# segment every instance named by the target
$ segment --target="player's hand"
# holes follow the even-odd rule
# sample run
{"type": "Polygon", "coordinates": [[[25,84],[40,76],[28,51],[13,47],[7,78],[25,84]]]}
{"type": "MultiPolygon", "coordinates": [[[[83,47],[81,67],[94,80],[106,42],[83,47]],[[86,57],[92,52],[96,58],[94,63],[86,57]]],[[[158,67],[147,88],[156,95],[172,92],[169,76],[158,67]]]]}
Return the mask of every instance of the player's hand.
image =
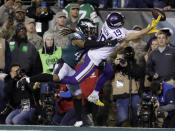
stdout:
{"type": "MultiPolygon", "coordinates": [[[[159,30],[156,29],[156,27],[152,29],[146,34],[150,34],[157,33],[159,30]]],[[[152,25],[148,24],[147,28],[150,28],[151,26],[152,25]]]]}
{"type": "Polygon", "coordinates": [[[156,20],[153,18],[152,21],[151,27],[153,28],[157,28],[156,27],[159,22],[161,18],[161,16],[160,14],[156,20]]]}
{"type": "Polygon", "coordinates": [[[117,39],[111,40],[113,38],[108,38],[105,42],[105,46],[115,46],[118,42],[118,40],[117,39]]]}

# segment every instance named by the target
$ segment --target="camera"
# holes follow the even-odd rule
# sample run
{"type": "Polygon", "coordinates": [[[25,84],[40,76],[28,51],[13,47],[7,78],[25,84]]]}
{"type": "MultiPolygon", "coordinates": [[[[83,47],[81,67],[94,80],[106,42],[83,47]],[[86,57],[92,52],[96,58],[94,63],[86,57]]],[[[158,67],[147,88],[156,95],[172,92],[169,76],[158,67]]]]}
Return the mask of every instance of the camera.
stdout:
{"type": "Polygon", "coordinates": [[[26,75],[25,71],[23,69],[19,68],[16,72],[17,75],[16,78],[20,79],[26,75]]]}
{"type": "Polygon", "coordinates": [[[141,127],[155,127],[156,125],[156,116],[155,107],[154,105],[156,104],[156,100],[157,100],[155,96],[153,96],[151,92],[144,92],[142,95],[142,97],[140,105],[138,109],[138,112],[137,112],[139,120],[138,121],[138,125],[141,127]]]}
{"type": "Polygon", "coordinates": [[[124,64],[128,61],[126,59],[122,58],[119,59],[119,60],[121,64],[124,64]]]}

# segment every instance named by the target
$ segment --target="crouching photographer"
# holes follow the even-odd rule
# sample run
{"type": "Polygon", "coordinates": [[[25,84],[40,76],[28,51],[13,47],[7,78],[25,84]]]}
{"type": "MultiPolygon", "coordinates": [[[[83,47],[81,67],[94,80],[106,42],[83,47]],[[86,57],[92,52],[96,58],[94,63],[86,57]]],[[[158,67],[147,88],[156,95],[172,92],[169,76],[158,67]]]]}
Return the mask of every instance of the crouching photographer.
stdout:
{"type": "Polygon", "coordinates": [[[152,91],[151,92],[150,88],[145,88],[141,96],[141,101],[137,112],[138,118],[138,126],[141,127],[153,127],[151,128],[156,127],[158,127],[157,118],[157,110],[159,106],[159,102],[157,100],[155,96],[153,96],[152,91]]]}
{"type": "Polygon", "coordinates": [[[18,65],[12,65],[10,69],[10,73],[6,76],[5,81],[5,86],[4,91],[6,103],[8,103],[7,106],[1,114],[2,115],[8,115],[5,120],[6,124],[21,124],[19,125],[28,124],[32,124],[35,114],[35,98],[33,93],[31,89],[29,88],[24,87],[18,88],[17,83],[17,81],[21,79],[23,77],[25,77],[25,72],[21,70],[20,66],[18,65]]]}
{"type": "Polygon", "coordinates": [[[151,87],[153,94],[157,97],[157,101],[158,100],[160,105],[158,109],[158,114],[164,115],[162,116],[164,117],[166,117],[164,120],[163,122],[162,120],[163,126],[164,127],[174,128],[175,127],[174,123],[175,117],[175,86],[167,83],[165,82],[161,83],[157,82],[153,82],[151,83],[151,87]],[[168,113],[168,116],[167,117],[166,116],[166,113],[168,113]]]}
{"type": "Polygon", "coordinates": [[[113,90],[112,92],[114,100],[116,104],[117,112],[117,124],[118,126],[122,126],[126,120],[130,119],[128,120],[131,122],[132,126],[137,126],[137,113],[138,105],[140,101],[140,98],[138,94],[139,89],[140,85],[139,79],[142,77],[142,72],[141,68],[137,65],[135,60],[134,57],[134,51],[132,47],[127,47],[117,52],[117,55],[115,59],[113,64],[113,68],[115,72],[115,74],[114,78],[112,82],[112,86],[113,90]]]}

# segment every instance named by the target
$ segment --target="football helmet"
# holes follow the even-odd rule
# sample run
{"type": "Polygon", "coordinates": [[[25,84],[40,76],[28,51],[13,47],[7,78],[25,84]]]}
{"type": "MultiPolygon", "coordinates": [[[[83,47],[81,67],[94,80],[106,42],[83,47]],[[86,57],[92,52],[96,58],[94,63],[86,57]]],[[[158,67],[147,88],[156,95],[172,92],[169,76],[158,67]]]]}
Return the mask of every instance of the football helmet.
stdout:
{"type": "Polygon", "coordinates": [[[86,18],[82,19],[80,19],[77,25],[77,29],[76,27],[77,31],[80,31],[84,34],[86,38],[94,38],[96,34],[97,30],[95,23],[91,20],[86,18]]]}
{"type": "Polygon", "coordinates": [[[114,28],[118,28],[124,25],[124,16],[121,14],[117,12],[114,12],[110,14],[107,16],[106,22],[108,26],[109,27],[113,29],[114,28]]]}

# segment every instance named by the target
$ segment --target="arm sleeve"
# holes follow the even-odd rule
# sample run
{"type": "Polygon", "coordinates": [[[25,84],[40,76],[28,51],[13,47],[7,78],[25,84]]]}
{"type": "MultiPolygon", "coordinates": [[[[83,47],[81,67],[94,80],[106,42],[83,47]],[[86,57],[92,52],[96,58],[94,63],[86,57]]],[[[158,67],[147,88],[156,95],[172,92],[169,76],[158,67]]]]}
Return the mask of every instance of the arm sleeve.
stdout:
{"type": "Polygon", "coordinates": [[[53,75],[44,73],[43,73],[41,74],[40,74],[33,76],[29,78],[31,80],[29,81],[33,83],[36,82],[53,82],[53,75]]]}
{"type": "Polygon", "coordinates": [[[86,40],[84,46],[86,49],[93,48],[98,48],[106,46],[115,46],[113,45],[117,44],[118,41],[117,40],[113,40],[99,41],[98,42],[95,40],[86,40]]]}
{"type": "Polygon", "coordinates": [[[72,96],[70,91],[65,91],[67,92],[61,92],[60,95],[61,98],[71,98],[72,96]]]}

